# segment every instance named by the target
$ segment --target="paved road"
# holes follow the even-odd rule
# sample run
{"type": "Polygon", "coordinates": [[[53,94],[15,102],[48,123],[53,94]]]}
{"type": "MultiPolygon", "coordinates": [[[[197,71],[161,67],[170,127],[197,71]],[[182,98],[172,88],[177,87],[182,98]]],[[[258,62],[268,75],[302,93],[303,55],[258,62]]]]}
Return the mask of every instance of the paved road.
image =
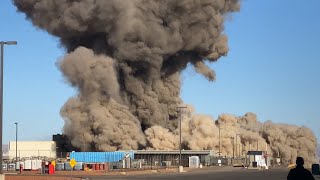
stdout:
{"type": "MultiPolygon", "coordinates": [[[[100,177],[91,177],[87,179],[94,180],[113,179],[117,180],[128,179],[148,179],[157,180],[164,179],[187,180],[230,180],[234,179],[239,180],[286,180],[288,169],[282,169],[260,170],[253,170],[234,168],[223,168],[219,169],[211,168],[213,169],[208,168],[198,171],[187,172],[181,173],[161,174],[143,175],[118,176],[106,177],[108,176],[100,177]]],[[[315,177],[316,180],[320,180],[320,177],[315,177]]]]}

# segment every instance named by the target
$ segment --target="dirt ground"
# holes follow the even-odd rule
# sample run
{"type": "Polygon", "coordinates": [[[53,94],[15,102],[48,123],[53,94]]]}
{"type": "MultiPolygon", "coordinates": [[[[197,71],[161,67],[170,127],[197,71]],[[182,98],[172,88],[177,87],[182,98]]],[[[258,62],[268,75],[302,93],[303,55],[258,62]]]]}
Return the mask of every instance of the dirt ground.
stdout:
{"type": "MultiPolygon", "coordinates": [[[[94,176],[113,175],[132,175],[145,174],[149,174],[177,172],[179,170],[176,168],[169,168],[171,169],[167,169],[149,170],[151,169],[146,170],[142,169],[138,170],[129,170],[123,171],[125,170],[117,171],[108,171],[110,172],[102,171],[55,171],[55,174],[53,175],[45,175],[48,176],[64,176],[69,177],[90,176],[94,176]]],[[[30,176],[43,176],[40,171],[23,171],[20,175],[20,172],[16,171],[5,171],[4,174],[6,174],[8,176],[25,176],[23,177],[30,176]]]]}
{"type": "MultiPolygon", "coordinates": [[[[9,172],[5,172],[3,173],[7,174],[5,180],[21,180],[25,179],[25,180],[29,179],[34,180],[50,180],[54,178],[59,178],[59,180],[66,180],[71,178],[75,180],[79,177],[101,176],[119,176],[123,175],[128,176],[145,175],[160,174],[167,174],[176,173],[178,172],[178,168],[171,168],[167,169],[159,169],[153,170],[147,169],[131,170],[111,171],[107,172],[105,171],[56,171],[54,175],[41,175],[40,171],[23,171],[21,175],[20,173],[15,171],[9,172]]],[[[185,167],[184,170],[186,172],[200,172],[205,171],[209,168],[212,169],[216,169],[217,172],[221,168],[215,167],[205,167],[201,169],[199,168],[189,168],[185,167]]]]}

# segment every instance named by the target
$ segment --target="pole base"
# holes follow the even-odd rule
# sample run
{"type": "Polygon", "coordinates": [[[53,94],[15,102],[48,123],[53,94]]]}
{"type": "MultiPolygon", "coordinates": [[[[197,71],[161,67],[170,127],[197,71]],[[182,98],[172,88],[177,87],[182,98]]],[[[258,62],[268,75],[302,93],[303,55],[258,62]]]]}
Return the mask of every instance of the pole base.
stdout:
{"type": "Polygon", "coordinates": [[[183,166],[179,166],[179,172],[183,172],[183,166]]]}
{"type": "Polygon", "coordinates": [[[5,174],[0,174],[0,180],[5,180],[5,174]]]}

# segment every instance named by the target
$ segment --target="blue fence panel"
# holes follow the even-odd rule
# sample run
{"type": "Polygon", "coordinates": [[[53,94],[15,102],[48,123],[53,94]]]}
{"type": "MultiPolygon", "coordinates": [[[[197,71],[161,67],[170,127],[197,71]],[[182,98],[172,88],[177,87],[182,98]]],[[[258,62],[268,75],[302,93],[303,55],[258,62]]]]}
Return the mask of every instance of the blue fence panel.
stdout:
{"type": "Polygon", "coordinates": [[[117,151],[113,152],[71,152],[70,155],[70,159],[74,159],[78,162],[93,163],[115,162],[118,162],[124,158],[126,154],[129,154],[132,159],[134,158],[134,151],[129,151],[125,152],[121,151],[117,151]]]}

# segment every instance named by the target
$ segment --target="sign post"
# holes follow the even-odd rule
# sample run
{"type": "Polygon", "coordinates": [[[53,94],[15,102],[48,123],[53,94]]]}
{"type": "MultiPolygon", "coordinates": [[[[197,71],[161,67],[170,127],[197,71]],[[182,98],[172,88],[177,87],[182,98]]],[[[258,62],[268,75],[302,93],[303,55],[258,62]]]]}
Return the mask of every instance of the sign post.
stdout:
{"type": "MultiPolygon", "coordinates": [[[[73,169],[76,164],[76,160],[75,159],[71,159],[69,163],[72,169],[72,171],[73,172],[73,169]]],[[[72,174],[74,173],[72,173],[71,174],[71,180],[72,178],[72,174]]]]}
{"type": "Polygon", "coordinates": [[[55,168],[56,164],[56,161],[54,159],[52,162],[51,160],[51,166],[52,164],[55,168]]]}
{"type": "Polygon", "coordinates": [[[265,161],[266,165],[266,169],[268,169],[268,156],[269,158],[270,154],[264,154],[265,161]]]}

